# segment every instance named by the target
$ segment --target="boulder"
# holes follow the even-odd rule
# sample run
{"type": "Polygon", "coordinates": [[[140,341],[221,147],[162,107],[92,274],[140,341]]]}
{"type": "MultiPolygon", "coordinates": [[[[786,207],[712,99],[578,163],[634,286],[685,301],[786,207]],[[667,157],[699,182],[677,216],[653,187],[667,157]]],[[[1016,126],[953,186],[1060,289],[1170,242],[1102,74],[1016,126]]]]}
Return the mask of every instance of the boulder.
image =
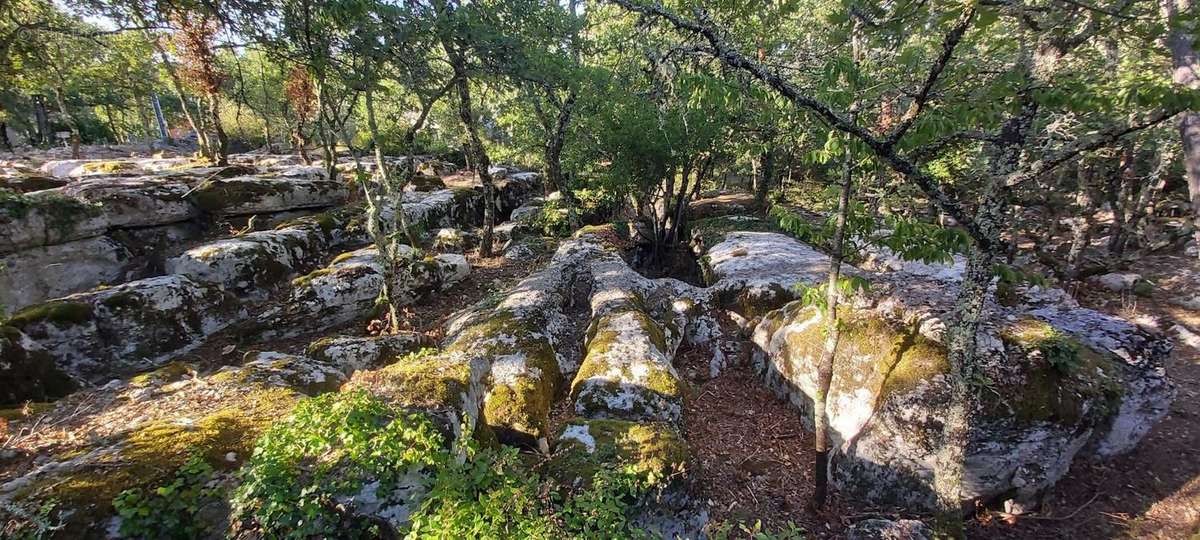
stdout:
{"type": "Polygon", "coordinates": [[[480,362],[488,370],[490,384],[484,399],[483,414],[491,428],[502,442],[548,451],[550,407],[566,376],[578,369],[578,353],[576,347],[579,326],[568,313],[577,287],[586,286],[581,280],[585,261],[600,249],[594,243],[576,241],[564,243],[546,268],[528,277],[493,300],[483,302],[457,315],[447,323],[443,354],[467,363],[480,362]]]}
{"type": "MultiPolygon", "coordinates": [[[[266,336],[283,336],[326,329],[369,316],[377,311],[376,301],[382,289],[384,277],[383,268],[376,249],[372,247],[341,254],[328,266],[293,280],[290,298],[281,307],[270,310],[259,317],[259,325],[266,336]]],[[[414,302],[432,292],[447,289],[467,276],[471,270],[464,256],[453,254],[443,254],[418,260],[409,247],[408,264],[398,270],[391,285],[392,300],[402,305],[414,302]]]]}
{"type": "Polygon", "coordinates": [[[587,333],[586,352],[571,387],[571,398],[575,401],[575,413],[583,418],[665,422],[676,426],[681,419],[685,385],[673,365],[675,352],[683,337],[683,329],[687,326],[686,315],[672,311],[673,301],[688,286],[671,280],[648,280],[635,272],[615,253],[607,252],[595,256],[590,266],[593,283],[591,299],[592,319],[587,333]]]}
{"type": "Polygon", "coordinates": [[[131,253],[120,243],[107,236],[102,236],[42,247],[34,247],[0,257],[0,315],[6,315],[18,309],[50,299],[88,290],[99,285],[124,281],[133,262],[131,253]]]}
{"type": "Polygon", "coordinates": [[[404,188],[407,191],[428,192],[445,189],[447,184],[439,177],[434,175],[416,174],[404,188]]]}
{"type": "Polygon", "coordinates": [[[36,246],[57,244],[72,240],[98,236],[112,228],[133,227],[146,227],[182,222],[198,216],[198,209],[182,197],[190,190],[186,183],[146,177],[138,178],[108,178],[76,182],[62,188],[9,197],[0,196],[0,230],[4,233],[0,238],[0,253],[36,246]]]}
{"type": "Polygon", "coordinates": [[[183,275],[197,282],[214,284],[224,290],[257,298],[264,297],[268,292],[300,271],[317,263],[326,253],[326,237],[318,228],[296,226],[282,229],[254,232],[197,246],[168,261],[166,267],[169,273],[183,275]]]}
{"type": "Polygon", "coordinates": [[[333,390],[345,381],[343,367],[297,356],[268,352],[249,354],[245,365],[198,377],[194,366],[173,362],[156,371],[82,392],[50,408],[42,417],[83,436],[42,441],[35,437],[20,442],[20,451],[54,456],[0,485],[0,519],[7,525],[6,532],[36,532],[40,517],[59,524],[52,537],[86,538],[169,535],[186,529],[198,537],[218,537],[230,530],[230,503],[240,479],[239,468],[252,455],[257,439],[268,427],[284,418],[302,398],[333,390]],[[157,497],[177,497],[187,506],[170,506],[172,521],[151,515],[153,527],[175,526],[179,528],[140,530],[126,520],[140,520],[138,513],[119,515],[114,500],[140,496],[144,502],[157,497]],[[186,481],[202,483],[204,490],[169,488],[182,475],[190,475],[186,481]]]}
{"type": "Polygon", "coordinates": [[[329,337],[320,339],[310,344],[306,350],[306,356],[340,367],[348,375],[353,372],[373,368],[390,363],[397,358],[435,346],[434,342],[423,334],[415,332],[401,332],[396,334],[364,337],[329,337]]]}
{"type": "Polygon", "coordinates": [[[1111,292],[1123,292],[1134,289],[1135,284],[1142,280],[1142,276],[1135,273],[1109,273],[1094,277],[1092,280],[1096,285],[1111,292]]]}
{"type": "Polygon", "coordinates": [[[283,172],[295,173],[295,177],[284,174],[275,177],[257,176],[246,176],[227,179],[215,179],[206,181],[191,193],[190,198],[201,210],[218,215],[239,215],[278,212],[292,209],[324,207],[337,205],[346,201],[350,193],[346,184],[338,179],[326,179],[321,176],[309,176],[306,169],[293,168],[283,172]]]}
{"type": "Polygon", "coordinates": [[[19,329],[50,354],[58,368],[81,382],[100,383],[113,378],[155,368],[200,345],[209,336],[245,318],[246,314],[238,300],[213,286],[199,283],[177,274],[140,280],[89,292],[76,294],[20,310],[9,319],[8,324],[19,329]]]}
{"type": "MultiPolygon", "coordinates": [[[[974,423],[970,426],[963,499],[985,503],[1011,496],[1009,507],[1017,511],[1036,505],[1041,493],[1064,475],[1074,459],[1108,457],[1130,449],[1167,410],[1175,391],[1161,365],[1170,348],[1169,340],[1117,318],[1079,307],[1063,295],[1039,291],[1025,293],[1023,302],[1011,307],[988,302],[978,340],[974,423]]],[[[943,422],[950,398],[948,357],[944,346],[946,322],[953,308],[958,285],[949,271],[868,273],[849,268],[849,272],[871,281],[871,292],[854,298],[842,311],[843,330],[827,408],[834,445],[830,478],[842,491],[867,502],[918,509],[934,509],[933,481],[937,474],[943,422]]],[[[823,336],[821,314],[797,301],[765,315],[755,329],[756,363],[770,387],[810,415],[823,336]]],[[[820,257],[798,258],[792,269],[823,274],[820,257]]],[[[761,255],[750,249],[739,258],[750,260],[761,255]]],[[[768,258],[781,251],[777,248],[763,254],[768,258]]]]}

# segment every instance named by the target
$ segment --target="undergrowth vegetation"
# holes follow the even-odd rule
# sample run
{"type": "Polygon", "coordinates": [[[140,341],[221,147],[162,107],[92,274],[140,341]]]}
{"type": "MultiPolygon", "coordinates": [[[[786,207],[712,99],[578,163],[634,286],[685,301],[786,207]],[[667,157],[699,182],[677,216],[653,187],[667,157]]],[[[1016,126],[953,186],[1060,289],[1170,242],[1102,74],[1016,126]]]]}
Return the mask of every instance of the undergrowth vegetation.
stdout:
{"type": "Polygon", "coordinates": [[[472,439],[451,442],[445,430],[423,413],[404,410],[361,390],[309,398],[262,436],[245,466],[232,476],[221,476],[199,455],[188,460],[166,484],[126,490],[113,499],[121,535],[146,538],[196,538],[222,535],[210,511],[230,500],[232,523],[227,535],[253,534],[269,538],[616,538],[646,538],[631,521],[640,501],[666,481],[622,463],[606,464],[581,482],[565,482],[539,473],[541,463],[511,447],[485,446],[472,439]],[[231,478],[241,483],[230,492],[231,478]]]}

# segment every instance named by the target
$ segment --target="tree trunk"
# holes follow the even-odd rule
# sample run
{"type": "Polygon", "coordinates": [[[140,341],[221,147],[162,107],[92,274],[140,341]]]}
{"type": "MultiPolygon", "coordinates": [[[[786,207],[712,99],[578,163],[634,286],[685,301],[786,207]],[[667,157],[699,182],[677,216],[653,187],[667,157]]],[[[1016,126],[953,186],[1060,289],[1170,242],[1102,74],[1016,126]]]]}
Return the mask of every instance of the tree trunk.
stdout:
{"type": "Polygon", "coordinates": [[[208,95],[208,106],[213,129],[217,140],[217,145],[213,150],[214,156],[214,160],[217,166],[224,166],[228,165],[228,139],[222,125],[219,113],[219,98],[217,94],[213,93],[208,95]]]}
{"type": "Polygon", "coordinates": [[[403,231],[410,246],[415,248],[420,245],[407,222],[407,218],[403,210],[403,191],[407,178],[395,179],[391,176],[385,161],[385,157],[379,141],[379,134],[373,98],[373,90],[369,88],[365,91],[365,98],[367,117],[376,166],[382,185],[384,193],[390,198],[393,205],[399,229],[403,231]]]}
{"type": "Polygon", "coordinates": [[[1078,184],[1076,194],[1077,213],[1071,220],[1071,226],[1072,240],[1066,260],[1066,266],[1063,271],[1064,281],[1068,283],[1074,283],[1078,277],[1080,264],[1083,254],[1090,245],[1095,213],[1097,209],[1097,201],[1093,194],[1092,179],[1094,171],[1091,165],[1081,158],[1077,172],[1078,184]]]}
{"type": "Polygon", "coordinates": [[[838,290],[841,266],[844,256],[844,243],[852,186],[852,168],[850,151],[846,149],[834,234],[831,242],[830,263],[826,292],[825,319],[825,337],[817,373],[817,387],[813,400],[814,444],[815,452],[813,506],[819,510],[825,506],[827,496],[829,455],[831,447],[828,426],[827,401],[832,379],[836,351],[840,338],[840,329],[837,312],[839,296],[838,290]]]}
{"type": "MultiPolygon", "coordinates": [[[[180,106],[189,125],[197,137],[200,154],[208,158],[213,158],[212,148],[207,135],[201,127],[198,121],[199,112],[194,116],[188,103],[184,86],[167,52],[158,39],[146,29],[145,34],[147,39],[152,43],[159,56],[180,102],[180,106]]],[[[145,27],[149,26],[143,17],[138,16],[138,23],[145,27]]]]}
{"type": "Polygon", "coordinates": [[[0,146],[9,151],[12,151],[12,145],[10,140],[8,136],[8,127],[6,122],[0,120],[0,146]]]}
{"type": "MultiPolygon", "coordinates": [[[[1193,16],[1195,7],[1193,0],[1161,0],[1161,10],[1168,23],[1169,30],[1166,40],[1166,44],[1171,53],[1173,62],[1173,79],[1175,83],[1190,89],[1200,89],[1200,60],[1193,37],[1196,29],[1193,16]]],[[[1193,215],[1193,226],[1196,242],[1200,245],[1200,111],[1189,111],[1180,115],[1179,128],[1183,149],[1183,156],[1190,199],[1193,215]]]]}
{"type": "Polygon", "coordinates": [[[443,39],[443,45],[450,59],[454,72],[455,82],[459,98],[458,113],[468,137],[469,152],[474,169],[483,187],[484,201],[483,230],[480,243],[480,257],[492,257],[495,214],[495,191],[494,182],[490,172],[490,160],[479,134],[476,118],[473,113],[470,91],[470,84],[466,71],[465,60],[461,53],[450,44],[448,39],[443,39]]]}
{"type": "Polygon", "coordinates": [[[775,170],[775,148],[772,147],[763,152],[758,160],[757,173],[755,179],[755,201],[760,206],[765,205],[768,193],[774,180],[775,170]]]}

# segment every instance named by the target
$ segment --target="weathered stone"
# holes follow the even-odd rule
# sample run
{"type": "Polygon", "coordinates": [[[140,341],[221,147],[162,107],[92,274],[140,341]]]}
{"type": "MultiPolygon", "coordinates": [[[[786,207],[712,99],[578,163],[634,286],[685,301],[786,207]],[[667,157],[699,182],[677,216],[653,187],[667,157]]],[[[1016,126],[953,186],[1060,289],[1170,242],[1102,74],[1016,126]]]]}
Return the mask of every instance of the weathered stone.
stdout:
{"type": "Polygon", "coordinates": [[[933,531],[921,521],[910,520],[867,519],[854,524],[846,533],[846,540],[930,540],[935,537],[933,531]]]}
{"type": "Polygon", "coordinates": [[[215,284],[224,290],[260,298],[276,286],[283,283],[302,269],[316,264],[326,252],[326,237],[319,229],[308,227],[295,227],[282,229],[255,232],[198,246],[167,262],[168,273],[184,275],[198,282],[215,284]]]}
{"type": "Polygon", "coordinates": [[[1109,291],[1118,293],[1132,290],[1137,283],[1142,280],[1141,275],[1134,273],[1109,273],[1094,277],[1092,280],[1099,286],[1109,291]]]}
{"type": "Polygon", "coordinates": [[[226,179],[215,179],[207,181],[192,192],[190,198],[201,210],[220,215],[234,215],[276,212],[294,209],[334,206],[345,202],[349,195],[348,185],[337,179],[329,179],[298,174],[306,171],[297,168],[288,170],[299,175],[290,177],[285,174],[277,177],[249,176],[226,179]]]}
{"type": "Polygon", "coordinates": [[[76,384],[65,374],[58,369],[50,355],[34,341],[14,327],[8,326],[0,326],[0,379],[6,382],[0,386],[0,405],[15,405],[28,401],[41,402],[61,397],[76,389],[76,384]]]}
{"type": "Polygon", "coordinates": [[[447,184],[439,177],[435,175],[416,174],[405,187],[405,191],[410,191],[427,192],[445,189],[447,184]]]}
{"type": "Polygon", "coordinates": [[[417,355],[400,359],[383,368],[357,372],[343,388],[343,392],[360,390],[368,392],[394,405],[428,414],[438,425],[441,430],[456,439],[468,434],[487,439],[491,437],[487,424],[481,421],[484,391],[488,368],[484,359],[457,353],[444,353],[435,355],[417,355]]]}
{"type": "Polygon", "coordinates": [[[348,375],[356,371],[373,368],[393,361],[398,357],[417,352],[428,347],[432,347],[436,344],[424,334],[414,332],[402,332],[391,335],[363,337],[326,337],[311,343],[306,350],[306,355],[341,369],[348,375]]]}
{"type": "MultiPolygon", "coordinates": [[[[113,537],[121,526],[112,502],[116,496],[132,488],[151,491],[170,483],[179,469],[191,459],[200,459],[214,469],[208,485],[213,490],[200,508],[192,508],[180,518],[196,520],[189,524],[203,528],[215,537],[225,533],[229,526],[229,500],[239,478],[235,471],[251,454],[257,439],[271,424],[285,417],[302,397],[335,389],[345,378],[340,370],[315,360],[276,353],[256,353],[244,367],[228,367],[206,377],[194,378],[194,367],[175,362],[152,374],[135,378],[127,385],[114,384],[88,391],[87,401],[105,404],[84,421],[97,436],[54,442],[55,457],[26,473],[0,485],[0,519],[19,530],[42,508],[50,508],[49,519],[62,525],[53,536],[67,538],[113,537]]],[[[58,417],[69,413],[80,404],[64,402],[47,412],[58,417]]]]}
{"type": "MultiPolygon", "coordinates": [[[[258,318],[265,336],[283,336],[326,329],[371,315],[377,311],[376,302],[383,286],[384,274],[377,250],[371,247],[339,255],[329,266],[293,280],[291,296],[283,306],[269,311],[258,318]]],[[[468,275],[470,267],[463,255],[443,254],[418,260],[408,247],[408,262],[396,271],[391,288],[392,301],[402,305],[414,302],[435,291],[447,289],[468,275]]]]}
{"type": "Polygon", "coordinates": [[[237,299],[212,286],[198,283],[182,276],[172,275],[140,280],[90,292],[81,293],[25,308],[12,316],[8,324],[20,329],[48,351],[60,369],[80,381],[95,383],[157,367],[201,344],[208,336],[244,318],[245,313],[237,299]]]}
{"type": "Polygon", "coordinates": [[[226,367],[211,376],[211,380],[218,383],[233,382],[243,386],[252,386],[294,389],[308,395],[315,395],[328,392],[336,391],[346,382],[347,372],[354,373],[350,366],[339,366],[306,357],[275,352],[254,352],[246,354],[242,366],[226,367]]]}
{"type": "Polygon", "coordinates": [[[52,177],[33,175],[8,175],[0,174],[0,189],[12,191],[18,193],[26,193],[57,188],[64,186],[68,183],[68,181],[52,177]]]}
{"type": "Polygon", "coordinates": [[[484,416],[502,442],[547,450],[550,406],[566,375],[576,370],[578,356],[573,348],[578,327],[567,314],[584,262],[599,250],[596,245],[584,242],[569,242],[560,247],[548,267],[523,280],[491,302],[482,303],[458,315],[446,325],[445,352],[485,364],[490,373],[490,383],[484,403],[484,416]]]}
{"type": "MultiPolygon", "coordinates": [[[[1036,292],[1024,296],[1042,303],[1010,307],[989,303],[978,340],[977,365],[980,389],[966,457],[964,500],[988,501],[1000,496],[1013,496],[1015,508],[1032,506],[1041,492],[1059,480],[1076,457],[1105,457],[1130,449],[1166,411],[1175,390],[1163,375],[1162,361],[1170,347],[1169,342],[1119,319],[1079,307],[1064,296],[1036,292]]],[[[946,318],[954,305],[955,282],[938,280],[955,273],[931,268],[912,274],[906,267],[897,272],[872,274],[849,270],[872,281],[871,294],[856,298],[843,311],[844,325],[828,403],[831,433],[835,447],[832,479],[844,491],[869,502],[933,509],[932,479],[936,474],[943,419],[950,397],[948,360],[943,344],[946,318]]],[[[755,330],[754,341],[764,352],[757,356],[768,385],[808,412],[816,386],[816,366],[823,341],[821,315],[795,302],[766,315],[755,330]]],[[[807,269],[820,275],[820,258],[806,258],[807,269]]],[[[753,250],[742,257],[758,257],[753,250]]]]}
{"type": "Polygon", "coordinates": [[[110,238],[102,236],[43,247],[31,248],[0,257],[0,315],[6,315],[24,307],[51,299],[91,289],[99,285],[124,281],[132,263],[132,256],[124,246],[110,238]]]}
{"type": "Polygon", "coordinates": [[[547,466],[547,472],[563,483],[571,486],[589,482],[593,475],[603,467],[628,468],[632,473],[658,479],[678,479],[685,468],[689,452],[686,442],[676,430],[664,423],[641,423],[618,420],[596,420],[574,419],[566,423],[557,434],[554,454],[547,466]]]}

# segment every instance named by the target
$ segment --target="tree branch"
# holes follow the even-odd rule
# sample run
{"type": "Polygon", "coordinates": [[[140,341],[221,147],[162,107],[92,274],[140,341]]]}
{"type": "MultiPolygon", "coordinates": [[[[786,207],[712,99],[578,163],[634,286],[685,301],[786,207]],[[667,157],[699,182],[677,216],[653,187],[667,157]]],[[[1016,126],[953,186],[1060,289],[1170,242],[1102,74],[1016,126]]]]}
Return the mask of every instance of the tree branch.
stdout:
{"type": "Polygon", "coordinates": [[[885,143],[891,146],[896,144],[912,126],[927,104],[933,87],[953,56],[954,51],[970,26],[976,12],[973,7],[965,10],[955,25],[945,37],[943,41],[941,54],[934,63],[929,72],[924,83],[910,106],[893,132],[886,138],[885,143]]]}

